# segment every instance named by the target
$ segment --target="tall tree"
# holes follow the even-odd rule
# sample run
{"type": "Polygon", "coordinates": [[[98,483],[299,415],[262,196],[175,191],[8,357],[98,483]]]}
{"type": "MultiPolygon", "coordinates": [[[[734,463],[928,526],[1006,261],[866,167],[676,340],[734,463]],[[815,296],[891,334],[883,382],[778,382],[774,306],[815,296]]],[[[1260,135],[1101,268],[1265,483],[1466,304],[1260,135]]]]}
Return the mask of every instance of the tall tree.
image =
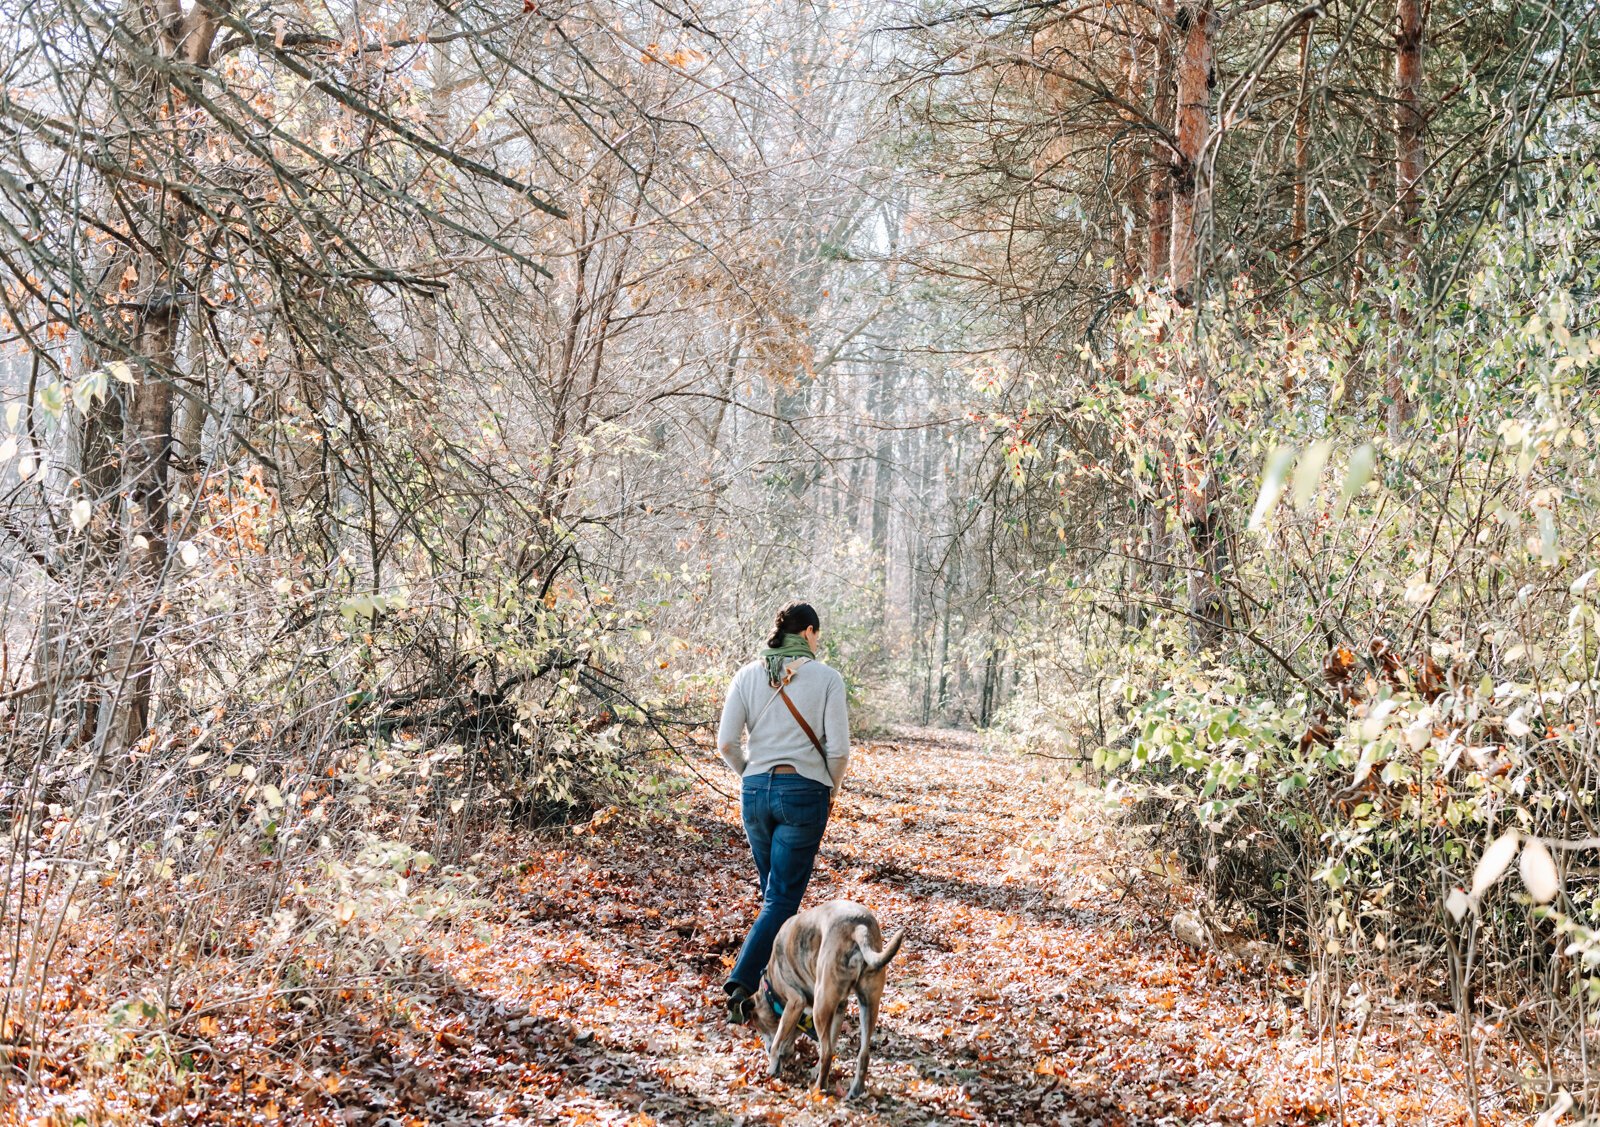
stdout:
{"type": "Polygon", "coordinates": [[[1213,50],[1216,16],[1211,0],[1184,0],[1176,14],[1176,26],[1183,36],[1177,69],[1174,167],[1173,171],[1171,256],[1173,291],[1185,302],[1195,301],[1200,287],[1202,240],[1210,233],[1211,175],[1211,91],[1214,84],[1213,50]]]}
{"type": "Polygon", "coordinates": [[[227,6],[193,5],[186,14],[175,1],[153,6],[128,4],[113,38],[117,84],[100,104],[114,159],[101,166],[108,192],[99,198],[102,226],[126,233],[101,260],[100,309],[82,308],[79,316],[94,326],[84,353],[91,366],[128,373],[125,385],[112,389],[81,418],[79,474],[101,487],[91,501],[122,508],[122,521],[100,558],[112,560],[121,549],[132,596],[115,619],[100,709],[91,722],[101,738],[129,746],[147,730],[154,682],[154,618],[169,557],[168,514],[178,347],[187,309],[208,270],[195,239],[201,219],[184,184],[186,158],[213,136],[204,113],[194,102],[193,76],[212,67],[214,43],[227,6]]]}
{"type": "MultiPolygon", "coordinates": [[[[1425,117],[1422,104],[1424,17],[1422,0],[1397,0],[1396,60],[1394,85],[1395,187],[1400,268],[1404,281],[1414,290],[1419,274],[1418,254],[1420,241],[1421,181],[1423,173],[1425,117]]],[[[1396,348],[1391,351],[1387,384],[1389,430],[1396,436],[1412,413],[1402,368],[1405,330],[1413,323],[1410,304],[1414,297],[1404,295],[1396,298],[1394,318],[1398,332],[1396,348]]]]}
{"type": "Polygon", "coordinates": [[[1160,157],[1152,160],[1146,247],[1147,251],[1146,276],[1151,285],[1160,285],[1166,280],[1171,266],[1172,197],[1177,163],[1170,153],[1170,132],[1175,123],[1173,77],[1173,30],[1176,18],[1173,0],[1159,0],[1153,16],[1154,33],[1152,48],[1150,115],[1156,129],[1164,131],[1156,135],[1153,151],[1160,157]]]}
{"type": "MultiPolygon", "coordinates": [[[[1174,179],[1172,230],[1173,292],[1180,301],[1193,306],[1190,329],[1197,339],[1207,328],[1200,308],[1205,265],[1202,259],[1211,231],[1211,182],[1214,159],[1211,128],[1215,11],[1209,0],[1189,0],[1179,9],[1178,24],[1184,38],[1177,72],[1175,133],[1178,165],[1174,179]]],[[[1185,410],[1184,447],[1180,454],[1180,518],[1188,534],[1193,555],[1189,574],[1189,595],[1196,645],[1205,650],[1220,640],[1224,611],[1221,579],[1223,552],[1218,513],[1217,460],[1213,446],[1218,394],[1202,348],[1194,348],[1182,373],[1182,402],[1185,410]]]]}

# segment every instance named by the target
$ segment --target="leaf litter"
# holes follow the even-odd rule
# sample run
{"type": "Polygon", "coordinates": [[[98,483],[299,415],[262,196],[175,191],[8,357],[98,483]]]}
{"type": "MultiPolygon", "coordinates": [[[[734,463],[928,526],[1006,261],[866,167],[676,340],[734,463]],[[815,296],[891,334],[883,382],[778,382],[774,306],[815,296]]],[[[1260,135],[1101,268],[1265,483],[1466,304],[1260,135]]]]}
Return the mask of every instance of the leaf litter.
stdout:
{"type": "MultiPolygon", "coordinates": [[[[910,730],[860,747],[830,823],[806,903],[841,897],[862,901],[908,938],[890,970],[865,1099],[844,1101],[857,1033],[853,1016],[842,1035],[830,1094],[810,1095],[814,1051],[805,1042],[779,1081],[767,1079],[763,1047],[753,1029],[725,1026],[719,989],[757,906],[754,877],[734,802],[697,782],[675,812],[602,818],[571,831],[497,832],[482,843],[478,918],[430,932],[377,981],[284,1004],[190,1006],[183,1036],[160,1040],[184,1062],[174,1086],[139,1082],[139,1068],[93,1069],[91,1060],[53,1060],[40,1069],[50,1100],[13,1106],[17,1121],[390,1125],[451,1124],[1068,1124],[1468,1124],[1459,1022],[1444,1010],[1374,999],[1331,1022],[1314,1020],[1309,981],[1259,943],[1194,949],[1174,936],[1170,920],[1193,899],[1180,877],[1151,866],[1110,814],[1032,761],[987,749],[971,734],[910,730]]],[[[1479,1123],[1525,1122],[1512,1047],[1499,1029],[1481,1024],[1472,1035],[1480,1072],[1479,1123]]]]}

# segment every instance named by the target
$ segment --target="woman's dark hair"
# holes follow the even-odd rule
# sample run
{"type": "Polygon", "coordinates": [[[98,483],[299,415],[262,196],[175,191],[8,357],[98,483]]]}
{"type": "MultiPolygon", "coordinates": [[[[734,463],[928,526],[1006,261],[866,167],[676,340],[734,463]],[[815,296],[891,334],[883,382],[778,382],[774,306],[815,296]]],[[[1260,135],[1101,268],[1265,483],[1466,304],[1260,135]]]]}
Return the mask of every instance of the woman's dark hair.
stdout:
{"type": "Polygon", "coordinates": [[[783,635],[787,633],[798,634],[809,628],[820,628],[820,618],[812,606],[803,602],[791,602],[780,609],[775,617],[773,630],[767,641],[768,648],[776,648],[782,644],[783,635]]]}

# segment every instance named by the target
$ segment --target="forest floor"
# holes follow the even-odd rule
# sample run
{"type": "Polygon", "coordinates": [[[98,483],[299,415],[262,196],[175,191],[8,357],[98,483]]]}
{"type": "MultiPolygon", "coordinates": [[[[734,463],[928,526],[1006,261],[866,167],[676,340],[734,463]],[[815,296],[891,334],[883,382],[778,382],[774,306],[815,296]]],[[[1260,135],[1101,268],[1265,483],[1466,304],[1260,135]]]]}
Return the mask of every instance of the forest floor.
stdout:
{"type": "MultiPolygon", "coordinates": [[[[677,811],[605,817],[563,832],[498,833],[479,857],[481,910],[472,923],[433,931],[406,955],[409,972],[327,1014],[237,1015],[212,1022],[199,1083],[147,1121],[389,1124],[1085,1124],[1467,1124],[1457,1023],[1449,1013],[1378,999],[1356,1042],[1354,1021],[1320,1037],[1304,1006],[1306,981],[1244,943],[1199,952],[1172,937],[1171,914],[1185,905],[1185,886],[1136,852],[1105,811],[1034,761],[982,748],[973,736],[909,730],[859,748],[827,833],[807,904],[842,896],[865,903],[908,936],[890,971],[865,1099],[846,1102],[856,1023],[847,1023],[830,1094],[812,1097],[810,1044],[778,1082],[766,1078],[764,1051],[754,1030],[725,1025],[719,988],[757,905],[751,864],[727,781],[696,782],[677,811]]],[[[1526,1122],[1504,1061],[1514,1057],[1492,1028],[1474,1034],[1484,1074],[1508,1077],[1508,1086],[1479,1095],[1484,1123],[1526,1122]]]]}

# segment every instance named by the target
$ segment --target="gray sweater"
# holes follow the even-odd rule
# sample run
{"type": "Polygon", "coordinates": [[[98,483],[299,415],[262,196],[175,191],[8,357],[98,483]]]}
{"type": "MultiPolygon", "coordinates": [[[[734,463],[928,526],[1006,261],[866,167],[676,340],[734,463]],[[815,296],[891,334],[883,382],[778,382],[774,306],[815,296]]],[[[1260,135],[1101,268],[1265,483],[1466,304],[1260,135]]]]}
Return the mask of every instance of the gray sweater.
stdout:
{"type": "Polygon", "coordinates": [[[845,685],[839,673],[817,660],[800,658],[788,661],[794,672],[785,690],[827,750],[826,770],[817,750],[768,681],[765,660],[756,660],[739,669],[730,686],[718,730],[718,749],[729,767],[741,776],[765,772],[778,765],[790,765],[801,775],[834,788],[844,779],[850,751],[845,685]],[[741,751],[741,739],[752,724],[747,747],[741,751]]]}

